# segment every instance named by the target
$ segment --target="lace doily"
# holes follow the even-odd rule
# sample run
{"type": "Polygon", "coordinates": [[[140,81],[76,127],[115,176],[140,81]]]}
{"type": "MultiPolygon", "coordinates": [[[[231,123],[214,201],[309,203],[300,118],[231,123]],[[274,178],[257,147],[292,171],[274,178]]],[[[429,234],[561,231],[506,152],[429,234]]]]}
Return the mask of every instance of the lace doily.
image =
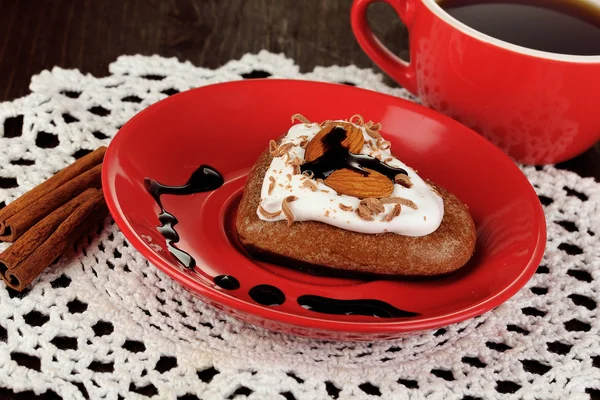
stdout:
{"type": "MultiPolygon", "coordinates": [[[[513,299],[483,316],[442,329],[392,341],[365,343],[325,342],[272,333],[235,320],[202,303],[149,264],[126,240],[112,221],[78,245],[79,256],[69,255],[37,279],[31,289],[19,294],[0,285],[0,386],[16,392],[32,391],[44,398],[85,399],[226,399],[243,398],[258,399],[482,399],[505,398],[542,399],[582,399],[600,395],[600,327],[597,303],[600,297],[600,183],[549,166],[542,169],[527,167],[522,169],[536,189],[545,208],[548,225],[548,244],[546,254],[534,277],[513,299]]],[[[0,104],[0,208],[83,155],[109,141],[121,125],[146,106],[179,91],[216,82],[266,76],[342,82],[414,100],[405,90],[387,87],[379,74],[352,66],[320,68],[303,75],[291,59],[266,52],[243,57],[213,71],[162,57],[122,56],[109,67],[111,75],[102,79],[57,67],[32,78],[30,96],[0,104]]]]}

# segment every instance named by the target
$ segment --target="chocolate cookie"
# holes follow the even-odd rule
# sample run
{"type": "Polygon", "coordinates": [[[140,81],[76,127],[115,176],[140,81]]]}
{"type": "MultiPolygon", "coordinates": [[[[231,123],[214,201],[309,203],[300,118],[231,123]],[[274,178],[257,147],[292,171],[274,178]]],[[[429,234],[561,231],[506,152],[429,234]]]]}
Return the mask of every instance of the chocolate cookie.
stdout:
{"type": "Polygon", "coordinates": [[[431,184],[443,199],[444,211],[441,223],[435,231],[423,236],[406,236],[394,233],[368,234],[344,229],[321,222],[311,221],[294,222],[290,225],[287,221],[266,221],[258,217],[257,212],[260,204],[263,181],[274,157],[266,150],[259,158],[250,173],[238,211],[236,225],[240,241],[252,256],[262,259],[276,260],[279,264],[327,274],[332,271],[346,275],[364,274],[389,277],[400,276],[432,276],[450,273],[465,265],[473,254],[476,238],[475,226],[467,208],[457,197],[437,185],[431,184]]]}

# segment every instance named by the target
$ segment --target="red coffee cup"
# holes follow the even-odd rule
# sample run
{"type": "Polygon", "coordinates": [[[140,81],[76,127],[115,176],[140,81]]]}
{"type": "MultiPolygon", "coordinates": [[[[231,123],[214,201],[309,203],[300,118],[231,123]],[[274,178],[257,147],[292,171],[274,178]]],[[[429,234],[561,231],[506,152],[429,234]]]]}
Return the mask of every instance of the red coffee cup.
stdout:
{"type": "Polygon", "coordinates": [[[518,46],[481,33],[458,21],[448,14],[433,0],[354,0],[351,15],[353,31],[361,47],[378,66],[406,89],[419,96],[423,104],[452,117],[480,133],[517,161],[529,164],[557,163],[574,157],[592,146],[600,137],[600,112],[598,108],[600,92],[600,56],[579,56],[550,53],[518,46]],[[410,62],[404,61],[392,53],[375,37],[368,24],[366,16],[367,6],[376,1],[384,1],[393,7],[409,30],[410,62]]]}

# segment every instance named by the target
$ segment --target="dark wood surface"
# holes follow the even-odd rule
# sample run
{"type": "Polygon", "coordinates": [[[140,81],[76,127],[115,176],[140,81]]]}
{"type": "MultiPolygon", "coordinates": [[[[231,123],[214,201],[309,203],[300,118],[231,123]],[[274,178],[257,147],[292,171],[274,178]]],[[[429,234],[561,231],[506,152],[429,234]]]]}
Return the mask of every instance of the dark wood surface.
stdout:
{"type": "MultiPolygon", "coordinates": [[[[248,52],[257,52],[263,49],[283,53],[295,60],[304,72],[317,65],[350,64],[378,69],[362,51],[353,37],[349,21],[351,0],[108,0],[56,0],[52,1],[32,0],[0,0],[0,101],[10,100],[27,94],[31,76],[54,66],[79,69],[97,76],[108,75],[107,65],[123,54],[158,54],[164,56],[174,56],[200,66],[215,68],[248,52]]],[[[370,24],[381,39],[397,54],[406,55],[407,37],[405,29],[390,7],[384,4],[374,4],[369,11],[370,24]]],[[[558,166],[600,180],[600,143],[594,148],[573,160],[558,166]]]]}
{"type": "MultiPolygon", "coordinates": [[[[31,76],[54,66],[79,69],[83,72],[99,76],[108,75],[108,64],[123,54],[157,54],[191,61],[194,65],[215,68],[248,52],[257,52],[263,49],[283,53],[295,60],[304,72],[317,65],[350,64],[378,69],[361,50],[353,37],[349,21],[350,0],[137,0],[133,1],[113,0],[0,0],[0,101],[11,100],[27,94],[31,76]]],[[[373,29],[392,51],[405,57],[407,53],[407,32],[389,6],[377,4],[371,7],[369,18],[373,29]]],[[[600,143],[581,156],[558,166],[600,180],[600,143]]],[[[15,394],[10,390],[0,388],[0,399],[59,399],[52,391],[38,397],[31,392],[15,394]]]]}

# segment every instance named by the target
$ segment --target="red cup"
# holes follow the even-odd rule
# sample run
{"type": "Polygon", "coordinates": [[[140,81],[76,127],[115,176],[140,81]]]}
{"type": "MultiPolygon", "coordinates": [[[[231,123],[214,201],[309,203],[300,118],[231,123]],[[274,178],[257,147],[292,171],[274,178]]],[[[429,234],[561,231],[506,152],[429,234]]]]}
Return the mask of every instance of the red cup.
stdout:
{"type": "Polygon", "coordinates": [[[448,14],[433,0],[354,0],[351,15],[353,31],[361,47],[378,66],[406,89],[419,96],[424,105],[448,115],[480,133],[517,161],[529,164],[558,163],[578,155],[592,146],[600,137],[600,114],[597,97],[600,93],[600,56],[578,56],[544,52],[515,45],[483,34],[458,21],[448,14]],[[376,1],[383,1],[392,6],[409,30],[410,62],[402,60],[387,49],[375,36],[368,25],[366,14],[368,5],[376,1]]]}

